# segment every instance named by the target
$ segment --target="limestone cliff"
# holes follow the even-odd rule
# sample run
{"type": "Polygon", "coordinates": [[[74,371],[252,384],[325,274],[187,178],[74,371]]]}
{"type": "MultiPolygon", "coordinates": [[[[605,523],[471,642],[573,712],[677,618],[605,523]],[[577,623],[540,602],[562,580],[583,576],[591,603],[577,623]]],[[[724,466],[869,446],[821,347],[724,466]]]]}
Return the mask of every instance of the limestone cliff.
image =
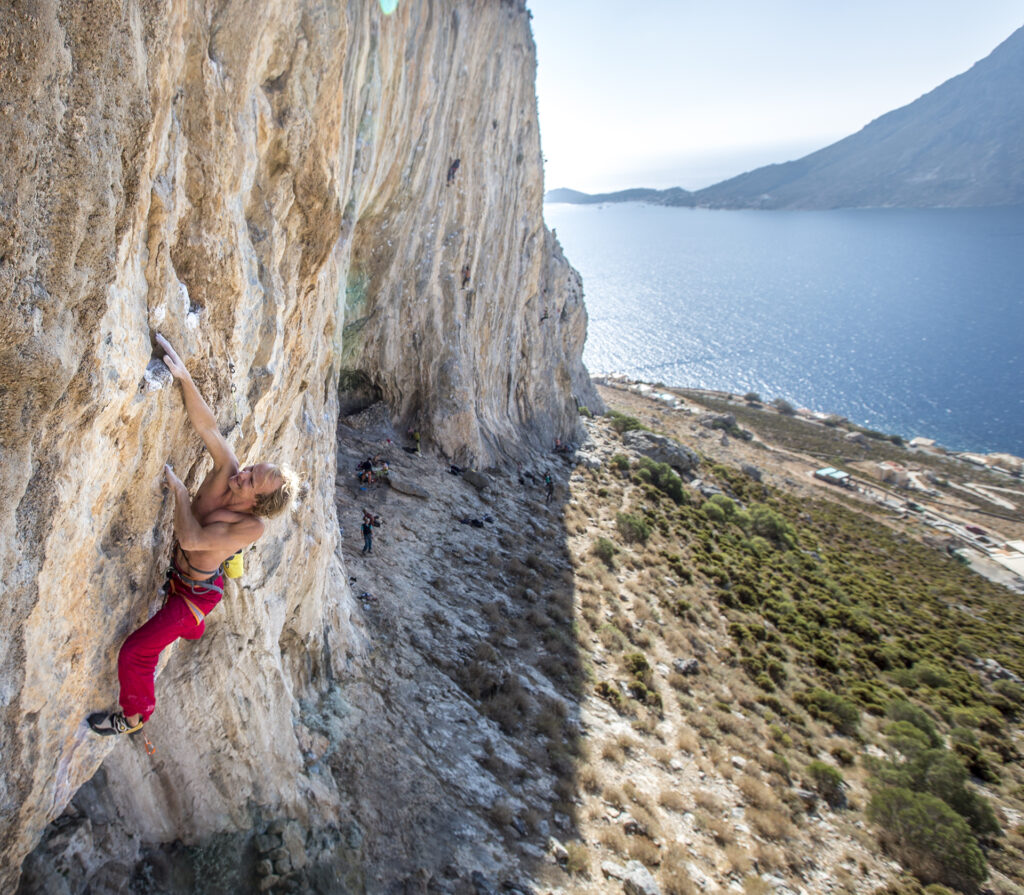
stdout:
{"type": "Polygon", "coordinates": [[[38,2],[9,3],[0,17],[0,558],[3,638],[0,642],[0,888],[11,891],[25,855],[89,778],[97,799],[116,792],[118,808],[143,840],[186,842],[278,814],[309,824],[337,821],[342,795],[331,780],[305,773],[299,746],[313,735],[298,721],[301,701],[319,698],[340,668],[362,661],[365,640],[353,624],[333,498],[340,381],[384,400],[397,426],[418,426],[428,446],[482,467],[574,429],[576,403],[598,404],[580,362],[586,320],[579,281],[541,220],[542,172],[534,89],[535,54],[525,7],[505,0],[410,0],[386,17],[376,1],[38,2]],[[217,623],[183,658],[174,650],[158,680],[157,755],[97,740],[80,723],[88,711],[112,705],[116,696],[115,655],[122,638],[154,609],[171,539],[170,506],[159,485],[167,461],[194,487],[207,467],[173,386],[152,348],[158,329],[179,349],[240,457],[289,462],[303,470],[310,492],[293,519],[275,524],[248,558],[248,574],[217,610],[217,623]]]}

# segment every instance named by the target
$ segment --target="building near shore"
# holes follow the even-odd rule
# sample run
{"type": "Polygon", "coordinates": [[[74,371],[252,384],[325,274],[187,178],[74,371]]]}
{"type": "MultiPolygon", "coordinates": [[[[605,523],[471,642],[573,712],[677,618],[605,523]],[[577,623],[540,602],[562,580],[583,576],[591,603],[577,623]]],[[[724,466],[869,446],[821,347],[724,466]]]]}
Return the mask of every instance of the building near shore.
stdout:
{"type": "Polygon", "coordinates": [[[882,461],[877,464],[877,471],[881,481],[895,485],[899,487],[907,487],[910,483],[910,476],[907,468],[897,463],[890,461],[882,461]]]}
{"type": "Polygon", "coordinates": [[[914,437],[908,443],[908,447],[926,451],[937,454],[945,454],[946,450],[933,439],[921,437],[914,437]]]}
{"type": "Polygon", "coordinates": [[[987,455],[970,452],[963,452],[956,455],[958,458],[975,466],[984,467],[989,465],[987,461],[987,455]]]}
{"type": "Polygon", "coordinates": [[[850,474],[836,469],[832,467],[825,467],[814,472],[815,478],[840,487],[852,487],[852,480],[850,474]]]}
{"type": "Polygon", "coordinates": [[[991,467],[1003,470],[1013,475],[1019,476],[1024,474],[1024,459],[1007,453],[991,453],[986,455],[986,462],[991,467]]]}
{"type": "Polygon", "coordinates": [[[988,551],[989,557],[993,560],[1024,579],[1024,540],[1008,541],[1003,547],[988,551]]]}

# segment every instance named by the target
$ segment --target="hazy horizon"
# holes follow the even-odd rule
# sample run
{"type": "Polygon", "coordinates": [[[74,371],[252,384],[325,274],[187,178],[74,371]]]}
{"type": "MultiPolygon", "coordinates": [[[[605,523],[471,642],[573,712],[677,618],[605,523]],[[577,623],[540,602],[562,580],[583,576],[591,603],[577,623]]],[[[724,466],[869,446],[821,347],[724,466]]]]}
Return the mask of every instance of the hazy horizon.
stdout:
{"type": "Polygon", "coordinates": [[[983,6],[962,0],[903,0],[895,5],[876,0],[841,8],[806,0],[780,0],[771,6],[744,0],[725,6],[666,0],[653,0],[626,13],[610,0],[528,0],[538,55],[537,88],[546,189],[570,188],[593,194],[640,187],[699,189],[762,166],[796,159],[856,132],[881,115],[905,105],[973,66],[1024,23],[1024,9],[1017,0],[992,0],[983,6]]]}

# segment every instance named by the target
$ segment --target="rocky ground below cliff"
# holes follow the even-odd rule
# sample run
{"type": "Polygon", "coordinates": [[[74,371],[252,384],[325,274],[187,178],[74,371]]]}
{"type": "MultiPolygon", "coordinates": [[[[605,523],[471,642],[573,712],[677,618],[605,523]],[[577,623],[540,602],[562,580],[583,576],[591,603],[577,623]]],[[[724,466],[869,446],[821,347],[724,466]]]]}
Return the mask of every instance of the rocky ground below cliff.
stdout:
{"type": "MultiPolygon", "coordinates": [[[[365,672],[339,682],[332,705],[314,708],[304,722],[326,734],[309,761],[323,763],[352,798],[351,813],[368,833],[361,860],[376,870],[367,891],[496,892],[566,892],[873,891],[894,873],[856,813],[834,811],[795,776],[781,774],[755,694],[718,655],[728,642],[724,619],[712,610],[683,623],[665,618],[656,595],[681,587],[681,582],[655,580],[658,568],[618,566],[614,572],[592,556],[594,539],[614,536],[616,510],[640,498],[627,490],[612,501],[592,473],[616,456],[639,457],[604,420],[587,420],[587,440],[573,462],[559,454],[537,455],[517,468],[457,476],[436,456],[407,454],[395,444],[395,434],[371,411],[339,427],[338,515],[344,526],[343,551],[373,657],[365,672]],[[623,713],[596,692],[629,688],[616,645],[628,638],[641,646],[650,663],[650,690],[666,693],[661,713],[641,707],[623,713]],[[356,464],[378,453],[390,461],[392,486],[358,482],[356,464]],[[359,527],[363,509],[382,516],[371,555],[363,555],[359,527]],[[550,470],[555,480],[555,497],[547,504],[542,476],[550,470]],[[580,613],[603,612],[602,625],[585,625],[580,613]]],[[[717,436],[701,449],[723,446],[717,436]]]]}

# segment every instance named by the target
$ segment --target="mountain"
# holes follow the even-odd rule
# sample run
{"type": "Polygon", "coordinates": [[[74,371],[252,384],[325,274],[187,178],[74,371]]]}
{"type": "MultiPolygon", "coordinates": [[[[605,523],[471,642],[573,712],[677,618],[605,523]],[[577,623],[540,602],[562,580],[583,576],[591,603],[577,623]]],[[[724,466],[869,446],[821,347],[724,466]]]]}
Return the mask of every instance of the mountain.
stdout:
{"type": "MultiPolygon", "coordinates": [[[[890,206],[911,207],[1024,205],[1024,28],[1020,28],[975,66],[906,106],[883,115],[853,135],[798,160],[762,167],[690,194],[680,189],[656,192],[643,201],[716,208],[813,209],[890,206]],[[669,193],[687,201],[670,201],[669,193]]],[[[631,190],[585,201],[631,201],[626,195],[645,191],[631,190]]],[[[554,199],[548,193],[548,201],[584,201],[566,198],[554,199]]]]}
{"type": "Polygon", "coordinates": [[[678,187],[665,190],[646,188],[636,188],[608,193],[590,194],[570,189],[561,188],[548,191],[544,198],[545,202],[575,204],[595,204],[609,202],[641,202],[672,206],[694,206],[693,193],[678,187]]]}

